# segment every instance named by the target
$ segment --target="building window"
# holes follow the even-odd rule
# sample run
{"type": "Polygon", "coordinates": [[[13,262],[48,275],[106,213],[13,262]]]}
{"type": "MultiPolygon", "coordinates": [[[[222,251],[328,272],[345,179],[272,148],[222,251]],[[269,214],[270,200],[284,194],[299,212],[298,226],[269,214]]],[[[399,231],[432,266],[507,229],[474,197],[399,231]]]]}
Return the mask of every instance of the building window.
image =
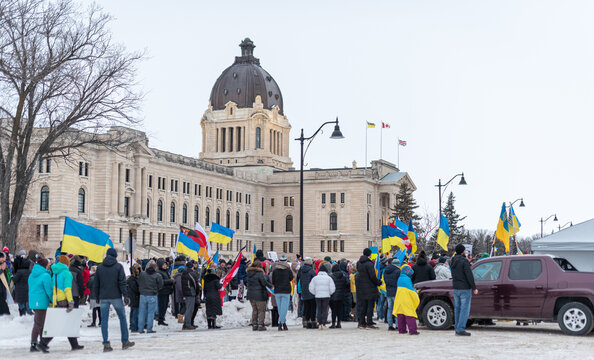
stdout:
{"type": "Polygon", "coordinates": [[[51,159],[47,158],[49,159],[46,159],[46,173],[50,173],[51,171],[51,159]]]}
{"type": "Polygon", "coordinates": [[[327,243],[327,252],[332,252],[332,240],[328,240],[327,243]]]}
{"type": "Polygon", "coordinates": [[[125,169],[125,182],[128,183],[130,182],[130,169],[125,169]]]}
{"type": "Polygon", "coordinates": [[[149,245],[152,246],[153,244],[153,233],[151,232],[149,232],[149,245]]]}
{"type": "Polygon", "coordinates": [[[248,231],[249,229],[249,215],[247,212],[245,215],[245,230],[248,231]]]}
{"type": "Polygon", "coordinates": [[[188,213],[187,204],[184,203],[183,205],[182,214],[182,222],[185,224],[189,223],[188,222],[188,213]]]}
{"type": "Polygon", "coordinates": [[[340,193],[340,203],[343,204],[345,203],[345,193],[340,193]]]}
{"type": "Polygon", "coordinates": [[[272,233],[274,232],[274,220],[271,220],[270,224],[270,228],[272,233]]]}
{"type": "Polygon", "coordinates": [[[199,222],[198,218],[199,220],[199,209],[198,205],[195,205],[194,212],[194,223],[198,223],[199,222]]]}
{"type": "Polygon", "coordinates": [[[170,221],[171,223],[175,223],[176,221],[176,216],[175,211],[176,211],[175,207],[175,203],[173,202],[171,202],[170,209],[170,221]]]}
{"type": "Polygon", "coordinates": [[[218,224],[220,224],[220,210],[218,207],[216,210],[216,221],[214,221],[218,224]]]}
{"type": "Polygon", "coordinates": [[[367,195],[367,204],[371,204],[371,195],[369,192],[367,195]]]}
{"type": "Polygon", "coordinates": [[[228,228],[232,227],[230,225],[230,212],[228,209],[226,212],[226,225],[224,225],[228,228]]]}
{"type": "Polygon", "coordinates": [[[271,198],[271,205],[273,208],[274,204],[275,199],[273,198],[271,198]]]}
{"type": "Polygon", "coordinates": [[[122,235],[123,237],[122,232],[122,228],[119,228],[119,243],[122,243],[122,235]]]}
{"type": "Polygon", "coordinates": [[[163,222],[163,205],[162,200],[158,200],[157,213],[157,221],[161,222],[162,220],[163,222]]]}
{"type": "Polygon", "coordinates": [[[262,196],[261,203],[261,215],[264,216],[264,199],[262,196]]]}
{"type": "Polygon", "coordinates": [[[41,211],[48,211],[49,209],[49,187],[44,185],[41,189],[40,210],[41,211]]]}
{"type": "Polygon", "coordinates": [[[288,244],[285,240],[285,242],[283,242],[283,253],[287,253],[288,251],[288,244]]]}
{"type": "Polygon", "coordinates": [[[330,220],[329,225],[330,223],[329,230],[337,230],[337,214],[334,212],[333,211],[330,215],[330,220]]]}
{"type": "Polygon", "coordinates": [[[261,147],[261,129],[262,128],[258,127],[256,129],[256,149],[262,148],[261,147]]]}
{"type": "Polygon", "coordinates": [[[79,162],[79,176],[82,176],[83,174],[83,169],[84,167],[83,162],[79,162]]]}
{"type": "Polygon", "coordinates": [[[289,242],[289,253],[293,253],[293,242],[291,242],[293,241],[289,242]]]}
{"type": "Polygon", "coordinates": [[[345,251],[344,248],[344,240],[340,240],[340,252],[344,252],[345,251]]]}
{"type": "Polygon", "coordinates": [[[36,237],[37,241],[41,241],[41,225],[36,225],[36,237]]]}
{"type": "Polygon", "coordinates": [[[322,195],[321,199],[321,203],[324,204],[326,203],[326,194],[324,193],[320,194],[322,195]]]}
{"type": "Polygon", "coordinates": [[[150,199],[147,198],[146,213],[146,217],[149,218],[150,218],[150,199]]]}
{"type": "Polygon", "coordinates": [[[49,230],[49,226],[48,224],[44,224],[43,227],[43,237],[44,241],[46,241],[48,240],[49,230]]]}
{"type": "Polygon", "coordinates": [[[270,242],[270,251],[274,251],[274,243],[272,242],[270,242]]]}
{"type": "Polygon", "coordinates": [[[286,232],[293,232],[293,216],[291,215],[287,215],[286,218],[286,232]]]}
{"type": "Polygon", "coordinates": [[[88,177],[88,170],[89,164],[85,162],[85,172],[84,176],[88,177]]]}
{"type": "Polygon", "coordinates": [[[292,195],[289,199],[290,202],[289,203],[290,206],[292,207],[296,206],[294,205],[295,201],[295,197],[293,196],[292,195]]]}
{"type": "Polygon", "coordinates": [[[209,207],[206,207],[205,212],[205,224],[207,227],[210,226],[210,211],[209,207]]]}
{"type": "Polygon", "coordinates": [[[145,240],[146,230],[142,230],[142,244],[145,245],[145,240]]]}
{"type": "Polygon", "coordinates": [[[174,181],[172,178],[170,181],[170,191],[173,192],[174,190],[174,181]]]}
{"type": "Polygon", "coordinates": [[[238,212],[236,212],[236,230],[239,230],[240,226],[240,213],[238,212]]]}
{"type": "Polygon", "coordinates": [[[151,188],[152,188],[152,175],[149,175],[148,178],[148,187],[151,188]]]}
{"type": "Polygon", "coordinates": [[[332,204],[336,203],[336,193],[330,193],[330,203],[332,204]]]}
{"type": "Polygon", "coordinates": [[[82,188],[80,188],[78,192],[78,212],[81,213],[85,213],[85,190],[82,188]]]}
{"type": "Polygon", "coordinates": [[[320,243],[320,252],[324,252],[325,250],[324,251],[325,247],[325,242],[323,239],[320,243]]]}
{"type": "Polygon", "coordinates": [[[128,217],[129,215],[129,203],[130,197],[125,197],[124,200],[124,216],[128,217]]]}
{"type": "Polygon", "coordinates": [[[371,213],[367,212],[366,223],[366,228],[368,232],[370,229],[370,214],[371,213]]]}
{"type": "Polygon", "coordinates": [[[289,198],[290,197],[286,196],[284,198],[284,206],[289,206],[289,198]]]}
{"type": "Polygon", "coordinates": [[[337,240],[333,240],[333,246],[334,252],[338,252],[338,242],[337,240]]]}

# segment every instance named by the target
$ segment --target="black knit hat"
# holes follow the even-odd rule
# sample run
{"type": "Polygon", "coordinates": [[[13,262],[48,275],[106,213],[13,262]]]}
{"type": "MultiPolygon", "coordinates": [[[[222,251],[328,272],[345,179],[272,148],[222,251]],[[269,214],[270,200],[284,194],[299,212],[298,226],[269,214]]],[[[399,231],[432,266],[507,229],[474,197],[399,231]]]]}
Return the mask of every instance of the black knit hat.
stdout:
{"type": "Polygon", "coordinates": [[[456,254],[460,254],[464,253],[464,252],[466,249],[464,245],[462,244],[458,244],[457,246],[456,244],[455,250],[456,254]]]}
{"type": "Polygon", "coordinates": [[[366,256],[371,256],[372,253],[370,249],[369,248],[365,248],[363,251],[363,255],[366,256]]]}

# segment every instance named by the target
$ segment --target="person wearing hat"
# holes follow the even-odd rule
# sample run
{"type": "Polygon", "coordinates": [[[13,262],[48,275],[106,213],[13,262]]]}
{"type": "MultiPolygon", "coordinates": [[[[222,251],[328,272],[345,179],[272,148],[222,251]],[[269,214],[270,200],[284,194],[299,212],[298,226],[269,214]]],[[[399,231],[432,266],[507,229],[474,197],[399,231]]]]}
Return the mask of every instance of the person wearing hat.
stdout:
{"type": "MultiPolygon", "coordinates": [[[[130,308],[130,332],[139,332],[138,326],[140,299],[139,281],[138,281],[140,274],[142,271],[141,265],[137,263],[134,263],[131,268],[131,274],[126,280],[128,288],[128,293],[130,300],[129,304],[130,308]]],[[[93,320],[94,318],[94,312],[93,314],[93,320]]]]}
{"type": "Polygon", "coordinates": [[[174,288],[174,280],[171,278],[168,263],[162,258],[157,259],[158,274],[162,277],[163,283],[163,287],[159,290],[158,295],[158,325],[167,326],[169,325],[165,322],[165,316],[167,309],[169,306],[169,300],[170,296],[173,292],[174,288]]]}
{"type": "Polygon", "coordinates": [[[331,295],[335,292],[336,288],[333,280],[329,275],[327,265],[330,263],[325,263],[319,267],[318,273],[312,280],[309,285],[309,290],[315,297],[317,312],[317,319],[319,328],[324,330],[326,325],[328,316],[328,311],[331,295]]]}
{"type": "Polygon", "coordinates": [[[157,269],[157,264],[154,260],[150,260],[147,265],[144,272],[140,273],[138,281],[139,285],[139,292],[140,296],[139,301],[139,316],[138,329],[139,333],[144,333],[144,328],[146,324],[147,333],[154,333],[153,327],[154,317],[158,308],[158,292],[163,286],[163,280],[157,269]]]}
{"type": "Polygon", "coordinates": [[[9,306],[8,308],[7,300],[10,293],[9,287],[10,279],[8,269],[7,257],[4,252],[0,252],[0,316],[5,315],[10,315],[9,306]]]}
{"type": "Polygon", "coordinates": [[[414,287],[411,279],[415,271],[408,265],[403,265],[398,279],[396,295],[394,302],[393,315],[397,316],[398,326],[398,330],[400,334],[406,334],[408,328],[409,335],[418,335],[416,319],[417,321],[417,308],[420,302],[418,294],[414,287]]]}
{"type": "Polygon", "coordinates": [[[119,319],[121,335],[122,349],[126,349],[134,346],[134,342],[129,341],[129,336],[124,305],[129,304],[128,289],[125,274],[123,267],[117,260],[117,251],[113,248],[109,248],[103,261],[97,268],[93,285],[92,293],[97,294],[97,299],[100,303],[101,327],[104,348],[104,352],[113,351],[108,338],[108,324],[110,309],[112,305],[119,319]]]}
{"type": "Polygon", "coordinates": [[[446,263],[447,262],[447,258],[442,256],[438,259],[438,262],[434,269],[436,280],[448,280],[452,278],[451,272],[449,268],[446,263]]]}
{"type": "Polygon", "coordinates": [[[344,308],[343,303],[345,299],[347,293],[350,292],[350,282],[348,278],[348,274],[342,271],[339,264],[332,265],[332,273],[330,276],[333,281],[335,286],[335,290],[330,299],[330,305],[332,312],[331,319],[332,317],[332,324],[329,328],[341,328],[341,322],[343,318],[343,312],[344,308]]]}
{"type": "Polygon", "coordinates": [[[34,266],[28,279],[29,307],[34,310],[34,321],[31,336],[31,344],[30,351],[33,352],[43,351],[44,353],[48,352],[47,346],[40,346],[40,341],[49,304],[53,302],[52,281],[50,271],[48,270],[49,264],[48,260],[43,258],[39,258],[34,266]]]}
{"type": "MultiPolygon", "coordinates": [[[[51,270],[53,274],[52,282],[53,286],[53,292],[52,299],[53,307],[67,308],[67,312],[71,311],[74,307],[74,301],[72,295],[72,275],[68,268],[70,264],[70,258],[65,255],[60,255],[58,262],[51,266],[51,270]]],[[[84,346],[78,344],[78,341],[76,337],[69,337],[68,340],[71,346],[72,351],[84,349],[84,346]]],[[[39,345],[42,348],[48,349],[48,345],[52,339],[51,337],[47,338],[43,337],[39,345]]]]}
{"type": "Polygon", "coordinates": [[[19,314],[21,317],[27,314],[31,315],[33,314],[28,306],[28,279],[31,272],[31,262],[24,257],[19,255],[13,264],[15,270],[13,278],[14,288],[14,301],[18,304],[19,314]]]}
{"type": "Polygon", "coordinates": [[[397,290],[397,283],[400,276],[401,271],[397,264],[399,264],[399,260],[396,258],[390,258],[384,270],[383,279],[386,285],[386,289],[387,307],[386,315],[388,324],[388,331],[393,331],[397,329],[394,326],[394,320],[393,313],[395,298],[397,290]]]}
{"type": "Polygon", "coordinates": [[[472,293],[478,294],[469,262],[464,255],[465,249],[464,245],[458,244],[455,248],[456,255],[453,258],[451,264],[451,271],[453,288],[455,321],[455,334],[459,336],[470,336],[471,334],[465,330],[466,325],[470,310],[472,293]]]}
{"type": "Polygon", "coordinates": [[[313,259],[306,257],[303,264],[300,268],[296,278],[299,293],[300,293],[303,304],[303,327],[309,329],[316,328],[315,315],[316,317],[316,306],[315,297],[309,290],[309,285],[312,279],[317,275],[313,267],[313,259]]]}
{"type": "Polygon", "coordinates": [[[192,314],[193,314],[196,301],[197,291],[197,284],[195,279],[192,275],[193,268],[193,264],[190,262],[188,262],[185,267],[182,273],[181,278],[181,282],[182,294],[185,300],[185,307],[184,322],[182,330],[195,330],[197,327],[192,325],[192,314]]]}
{"type": "Polygon", "coordinates": [[[279,318],[278,323],[278,331],[288,330],[286,323],[286,317],[289,306],[291,294],[291,282],[293,279],[293,273],[287,259],[286,255],[282,254],[279,259],[279,260],[274,266],[271,276],[278,309],[279,318]]]}
{"type": "Polygon", "coordinates": [[[216,274],[216,270],[213,268],[209,268],[204,278],[204,286],[203,290],[206,301],[206,312],[208,329],[218,329],[221,327],[216,325],[216,317],[222,315],[222,305],[219,291],[221,288],[220,278],[216,274]]]}
{"type": "Polygon", "coordinates": [[[365,248],[362,255],[356,265],[357,273],[355,280],[357,292],[357,306],[359,323],[358,327],[363,329],[367,328],[372,329],[377,329],[373,322],[373,312],[376,300],[378,296],[378,288],[381,284],[381,281],[377,279],[373,262],[369,258],[371,255],[371,251],[369,248],[365,248]]]}

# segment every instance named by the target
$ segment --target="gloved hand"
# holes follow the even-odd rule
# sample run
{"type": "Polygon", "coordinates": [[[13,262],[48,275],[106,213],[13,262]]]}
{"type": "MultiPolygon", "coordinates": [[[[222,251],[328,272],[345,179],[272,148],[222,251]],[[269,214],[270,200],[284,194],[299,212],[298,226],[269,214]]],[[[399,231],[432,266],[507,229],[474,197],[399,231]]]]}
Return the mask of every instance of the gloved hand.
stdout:
{"type": "Polygon", "coordinates": [[[74,303],[71,301],[70,303],[69,301],[66,312],[68,313],[72,311],[74,307],[74,303]]]}
{"type": "Polygon", "coordinates": [[[130,298],[128,297],[124,297],[124,305],[127,306],[130,304],[130,298]]]}

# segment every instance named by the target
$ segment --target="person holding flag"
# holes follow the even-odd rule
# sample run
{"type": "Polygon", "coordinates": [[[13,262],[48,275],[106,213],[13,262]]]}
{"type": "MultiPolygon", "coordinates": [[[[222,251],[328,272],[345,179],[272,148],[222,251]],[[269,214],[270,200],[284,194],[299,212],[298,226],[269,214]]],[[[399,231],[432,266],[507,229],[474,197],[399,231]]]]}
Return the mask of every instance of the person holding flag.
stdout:
{"type": "Polygon", "coordinates": [[[417,308],[420,302],[418,294],[414,287],[411,279],[414,274],[414,270],[408,265],[402,265],[401,272],[397,282],[397,289],[395,299],[395,305],[393,311],[393,315],[397,316],[398,324],[398,330],[400,334],[405,334],[407,331],[407,326],[410,335],[418,335],[416,320],[417,316],[417,308]]]}

